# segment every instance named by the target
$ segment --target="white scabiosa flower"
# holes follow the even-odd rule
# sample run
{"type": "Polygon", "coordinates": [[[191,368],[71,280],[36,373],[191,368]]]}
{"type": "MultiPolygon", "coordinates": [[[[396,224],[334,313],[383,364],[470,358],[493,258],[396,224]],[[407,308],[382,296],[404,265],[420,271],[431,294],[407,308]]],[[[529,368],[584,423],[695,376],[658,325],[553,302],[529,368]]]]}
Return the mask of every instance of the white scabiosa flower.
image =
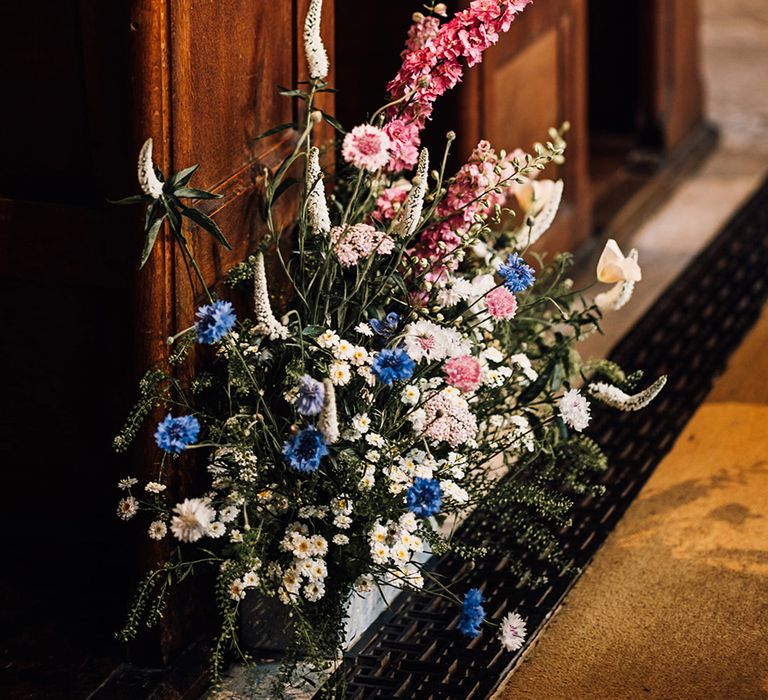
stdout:
{"type": "Polygon", "coordinates": [[[587,388],[592,396],[610,407],[627,412],[640,410],[652,402],[661,391],[667,382],[667,378],[664,374],[646,389],[633,395],[629,395],[617,387],[603,382],[594,383],[587,388]]]}
{"type": "Polygon", "coordinates": [[[311,147],[307,164],[306,185],[309,189],[306,196],[306,209],[309,225],[312,230],[321,234],[327,234],[331,228],[331,223],[327,203],[322,171],[319,162],[319,151],[318,147],[311,147]]]}
{"type": "Polygon", "coordinates": [[[255,331],[261,335],[267,336],[273,340],[284,339],[288,338],[288,329],[275,318],[272,312],[269,299],[264,259],[262,252],[257,252],[256,257],[254,279],[254,308],[256,320],[255,331]]]}
{"type": "Polygon", "coordinates": [[[162,195],[163,189],[163,184],[156,175],[152,158],[153,143],[152,138],[148,138],[143,145],[141,149],[138,161],[138,178],[139,184],[143,192],[154,199],[158,199],[162,195]]]}
{"type": "Polygon", "coordinates": [[[304,45],[309,75],[313,79],[323,79],[328,76],[329,68],[328,56],[322,41],[321,32],[322,6],[322,0],[311,0],[304,23],[304,45]]]}
{"type": "Polygon", "coordinates": [[[334,383],[329,379],[325,379],[323,383],[325,391],[323,405],[318,422],[318,429],[323,435],[328,444],[333,444],[339,440],[339,428],[334,383]]]}
{"type": "Polygon", "coordinates": [[[174,516],[171,522],[171,530],[175,537],[183,542],[195,542],[209,533],[210,526],[216,513],[210,506],[206,499],[194,498],[185,500],[174,507],[174,516]]]}
{"type": "Polygon", "coordinates": [[[591,418],[589,401],[576,389],[570,389],[564,394],[559,403],[560,416],[565,423],[573,429],[579,432],[583,431],[588,425],[591,418]]]}
{"type": "Polygon", "coordinates": [[[526,627],[526,621],[516,612],[510,612],[501,620],[499,637],[504,648],[510,651],[517,651],[523,646],[527,632],[526,627]]]}
{"type": "Polygon", "coordinates": [[[420,153],[415,176],[412,181],[412,187],[401,208],[392,223],[391,232],[394,236],[408,238],[414,234],[418,226],[422,211],[428,183],[429,154],[427,149],[423,148],[420,153]]]}

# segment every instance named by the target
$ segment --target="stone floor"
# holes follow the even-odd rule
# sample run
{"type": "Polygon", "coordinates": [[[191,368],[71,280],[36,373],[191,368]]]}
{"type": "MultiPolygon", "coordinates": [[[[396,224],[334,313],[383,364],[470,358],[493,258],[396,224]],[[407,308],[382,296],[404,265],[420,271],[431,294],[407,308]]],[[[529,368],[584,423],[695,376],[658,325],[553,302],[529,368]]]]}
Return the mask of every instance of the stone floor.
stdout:
{"type": "MultiPolygon", "coordinates": [[[[665,205],[633,234],[626,248],[637,247],[644,280],[637,285],[634,297],[625,308],[606,317],[604,324],[605,336],[593,336],[581,346],[585,355],[604,355],[663,291],[672,280],[714,235],[758,185],[768,170],[768,75],[768,0],[701,0],[703,69],[707,101],[706,114],[720,128],[721,138],[719,146],[698,171],[687,177],[665,205]]],[[[575,277],[578,282],[594,280],[594,267],[599,251],[583,263],[575,277]]],[[[598,285],[590,291],[603,291],[603,285],[598,285]]]]}
{"type": "MultiPolygon", "coordinates": [[[[768,698],[768,601],[768,550],[766,546],[768,450],[765,427],[768,414],[766,343],[768,339],[768,312],[731,360],[728,370],[571,593],[540,638],[496,696],[500,700],[609,700],[648,698],[714,700],[768,698]]],[[[585,354],[604,355],[760,183],[768,169],[768,17],[767,0],[701,0],[704,72],[708,93],[708,115],[721,129],[721,144],[698,172],[688,177],[663,208],[632,236],[631,245],[638,248],[644,278],[626,309],[605,319],[606,336],[594,336],[585,343],[585,354]]],[[[587,275],[593,275],[594,259],[586,264],[587,275]]]]}

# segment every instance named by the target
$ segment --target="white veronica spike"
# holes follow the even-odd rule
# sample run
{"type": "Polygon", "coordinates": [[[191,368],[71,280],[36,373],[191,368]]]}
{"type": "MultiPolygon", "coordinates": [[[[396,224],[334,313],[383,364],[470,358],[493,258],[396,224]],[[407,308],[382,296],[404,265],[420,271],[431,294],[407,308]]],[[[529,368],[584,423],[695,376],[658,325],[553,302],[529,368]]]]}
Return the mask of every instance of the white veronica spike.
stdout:
{"type": "Polygon", "coordinates": [[[401,208],[392,223],[391,232],[394,236],[407,238],[413,235],[417,229],[423,207],[424,199],[427,190],[428,180],[429,155],[427,149],[423,148],[420,153],[415,176],[412,180],[412,186],[401,208]]]}
{"type": "Polygon", "coordinates": [[[525,223],[518,237],[518,247],[522,248],[534,244],[551,226],[559,209],[562,198],[564,185],[563,181],[541,180],[543,181],[532,181],[533,195],[533,203],[527,218],[532,220],[530,227],[525,223]]]}
{"type": "Polygon", "coordinates": [[[318,429],[323,435],[328,444],[333,444],[338,441],[340,434],[338,422],[335,392],[335,388],[330,379],[326,378],[323,382],[325,392],[323,406],[318,422],[318,429]]]}
{"type": "Polygon", "coordinates": [[[326,234],[330,231],[331,225],[326,198],[322,172],[319,161],[319,151],[318,147],[311,147],[307,167],[307,186],[312,188],[307,194],[306,210],[310,228],[319,233],[326,234]]]}
{"type": "MultiPolygon", "coordinates": [[[[628,280],[626,281],[619,281],[607,292],[596,295],[594,302],[602,311],[615,311],[621,309],[631,299],[635,285],[635,280],[628,280]]],[[[633,248],[626,260],[635,264],[639,274],[639,266],[637,266],[638,251],[633,248]]]]}
{"type": "Polygon", "coordinates": [[[163,189],[163,184],[156,175],[153,163],[152,156],[153,143],[152,138],[148,138],[143,145],[141,149],[138,161],[138,181],[143,192],[156,200],[161,196],[163,189]]]}
{"type": "Polygon", "coordinates": [[[322,0],[311,0],[305,20],[304,29],[304,41],[307,64],[310,78],[315,79],[323,79],[327,77],[329,70],[329,65],[327,53],[322,41],[321,34],[322,0]]]}
{"type": "Polygon", "coordinates": [[[637,261],[637,255],[633,259],[631,254],[625,258],[615,240],[609,239],[606,244],[597,265],[597,279],[601,282],[605,283],[628,282],[636,282],[642,279],[641,271],[637,261]]]}
{"type": "Polygon", "coordinates": [[[655,399],[667,382],[667,376],[663,375],[646,389],[633,395],[629,395],[614,385],[603,382],[592,384],[587,388],[592,396],[608,406],[624,411],[635,411],[643,409],[655,399]]]}
{"type": "Polygon", "coordinates": [[[272,313],[268,293],[266,274],[263,254],[259,251],[256,255],[256,261],[254,277],[254,306],[256,321],[255,329],[257,333],[268,336],[272,340],[284,339],[288,338],[288,329],[277,320],[272,313]]]}

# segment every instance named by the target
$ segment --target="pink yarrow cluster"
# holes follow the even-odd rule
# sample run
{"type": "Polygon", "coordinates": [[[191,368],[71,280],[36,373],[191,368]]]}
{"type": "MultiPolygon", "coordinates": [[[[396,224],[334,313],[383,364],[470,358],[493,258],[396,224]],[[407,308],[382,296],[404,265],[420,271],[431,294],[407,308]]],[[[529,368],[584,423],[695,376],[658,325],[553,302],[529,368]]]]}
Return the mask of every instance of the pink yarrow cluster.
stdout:
{"type": "Polygon", "coordinates": [[[533,0],[473,0],[468,8],[458,13],[448,22],[437,28],[435,18],[419,20],[410,32],[402,67],[387,87],[393,101],[410,94],[406,102],[395,105],[388,110],[386,123],[384,128],[392,142],[389,169],[394,172],[415,166],[418,156],[419,132],[431,116],[434,101],[461,81],[465,63],[468,68],[481,62],[484,51],[498,42],[500,34],[508,30],[515,15],[523,10],[533,0]]]}
{"type": "Polygon", "coordinates": [[[394,242],[385,232],[379,231],[370,225],[361,223],[350,226],[335,226],[330,231],[330,236],[334,251],[342,266],[349,267],[356,265],[360,260],[366,259],[375,253],[384,254],[390,254],[394,248],[394,242]]]}
{"type": "Polygon", "coordinates": [[[477,431],[477,422],[475,417],[469,409],[467,402],[454,392],[444,389],[424,402],[423,407],[425,417],[424,426],[424,435],[436,441],[446,441],[453,449],[476,437],[477,431]]]}
{"type": "Polygon", "coordinates": [[[500,158],[487,141],[483,140],[476,147],[467,163],[460,169],[437,208],[436,215],[438,221],[422,233],[415,249],[415,257],[427,259],[431,265],[427,278],[431,281],[437,280],[447,271],[456,270],[461,259],[457,254],[463,244],[462,238],[475,222],[477,216],[488,213],[495,205],[503,206],[514,184],[511,178],[515,171],[508,157],[500,158]]]}

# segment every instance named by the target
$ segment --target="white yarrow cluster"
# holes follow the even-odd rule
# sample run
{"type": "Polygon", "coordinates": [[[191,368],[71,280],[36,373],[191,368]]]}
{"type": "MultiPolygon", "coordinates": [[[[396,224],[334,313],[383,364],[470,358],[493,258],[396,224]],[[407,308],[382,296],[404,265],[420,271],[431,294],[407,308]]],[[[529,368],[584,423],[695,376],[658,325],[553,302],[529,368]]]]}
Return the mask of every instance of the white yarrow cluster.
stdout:
{"type": "Polygon", "coordinates": [[[612,408],[627,412],[640,410],[650,404],[663,389],[667,381],[667,376],[663,375],[652,384],[644,390],[633,395],[629,395],[614,385],[602,382],[591,384],[588,388],[590,395],[612,408]]]}
{"type": "Polygon", "coordinates": [[[422,211],[428,184],[429,155],[427,149],[423,148],[420,152],[415,176],[412,181],[412,186],[401,208],[392,223],[391,232],[396,237],[408,238],[414,234],[418,226],[422,211]]]}
{"type": "Polygon", "coordinates": [[[313,79],[323,79],[327,77],[329,70],[328,56],[321,37],[322,4],[322,0],[311,0],[304,23],[304,44],[309,76],[313,79]]]}
{"type": "Polygon", "coordinates": [[[306,196],[306,212],[310,228],[317,233],[325,235],[331,230],[331,223],[328,209],[322,172],[319,160],[319,149],[313,146],[310,150],[307,164],[306,185],[309,189],[306,196]]]}
{"type": "Polygon", "coordinates": [[[263,253],[259,251],[256,255],[254,278],[254,307],[256,324],[254,328],[257,333],[268,336],[272,340],[284,339],[288,338],[288,329],[275,318],[272,311],[269,299],[267,281],[263,253]]]}
{"type": "Polygon", "coordinates": [[[152,158],[153,144],[152,138],[148,138],[143,145],[141,149],[138,161],[138,179],[141,189],[146,195],[150,196],[154,199],[158,199],[162,195],[163,189],[163,184],[156,175],[152,158]]]}

